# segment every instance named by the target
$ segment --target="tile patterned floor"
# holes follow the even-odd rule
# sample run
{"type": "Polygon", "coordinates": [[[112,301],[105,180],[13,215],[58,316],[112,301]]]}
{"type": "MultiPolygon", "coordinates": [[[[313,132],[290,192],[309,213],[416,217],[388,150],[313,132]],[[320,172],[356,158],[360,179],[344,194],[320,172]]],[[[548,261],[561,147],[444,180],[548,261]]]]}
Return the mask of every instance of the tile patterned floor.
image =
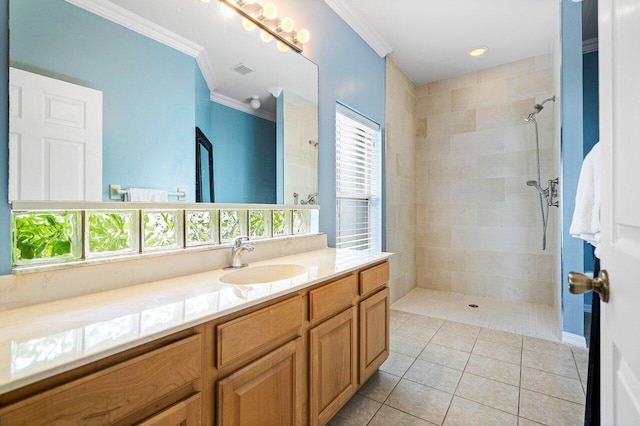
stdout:
{"type": "Polygon", "coordinates": [[[330,422],[331,426],[434,425],[522,425],[583,425],[583,420],[588,354],[586,349],[572,347],[555,342],[443,319],[392,310],[390,323],[391,333],[391,350],[389,358],[359,391],[330,422]]]}
{"type": "Polygon", "coordinates": [[[482,327],[505,331],[543,339],[560,341],[560,329],[554,308],[547,305],[505,301],[420,288],[416,288],[410,293],[393,304],[392,308],[397,310],[470,324],[482,327]],[[470,308],[468,304],[478,304],[479,308],[470,308]]]}

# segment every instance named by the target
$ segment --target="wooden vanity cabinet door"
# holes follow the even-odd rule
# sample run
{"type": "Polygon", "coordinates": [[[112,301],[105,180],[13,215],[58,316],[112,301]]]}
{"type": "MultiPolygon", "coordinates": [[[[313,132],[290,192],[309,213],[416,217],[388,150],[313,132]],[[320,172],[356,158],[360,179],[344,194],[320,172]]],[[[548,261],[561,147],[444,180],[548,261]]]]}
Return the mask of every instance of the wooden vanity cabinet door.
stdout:
{"type": "Polygon", "coordinates": [[[387,358],[389,353],[389,302],[390,304],[389,288],[385,289],[360,302],[360,322],[359,326],[360,336],[360,363],[359,374],[360,384],[364,383],[379,367],[387,358]]]}
{"type": "Polygon", "coordinates": [[[357,307],[352,307],[324,322],[310,330],[310,425],[325,425],[355,392],[357,388],[357,307]]]}
{"type": "Polygon", "coordinates": [[[217,402],[218,426],[247,426],[251,425],[276,426],[301,425],[302,421],[303,405],[306,401],[306,393],[304,389],[305,377],[303,338],[297,338],[266,355],[218,382],[218,397],[217,402]]]}
{"type": "Polygon", "coordinates": [[[198,393],[191,397],[177,403],[165,410],[140,423],[139,426],[200,426],[202,423],[202,414],[201,395],[198,393]]]}

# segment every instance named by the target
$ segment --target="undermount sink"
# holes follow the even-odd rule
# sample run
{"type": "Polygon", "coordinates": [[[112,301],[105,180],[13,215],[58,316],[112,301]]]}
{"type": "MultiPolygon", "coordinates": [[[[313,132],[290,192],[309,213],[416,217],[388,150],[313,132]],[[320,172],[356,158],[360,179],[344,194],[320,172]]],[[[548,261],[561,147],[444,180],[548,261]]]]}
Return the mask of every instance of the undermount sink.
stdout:
{"type": "Polygon", "coordinates": [[[224,283],[238,285],[257,284],[270,283],[278,281],[308,274],[308,270],[305,266],[293,264],[275,264],[273,265],[268,265],[244,268],[230,272],[220,277],[220,281],[224,283]]]}

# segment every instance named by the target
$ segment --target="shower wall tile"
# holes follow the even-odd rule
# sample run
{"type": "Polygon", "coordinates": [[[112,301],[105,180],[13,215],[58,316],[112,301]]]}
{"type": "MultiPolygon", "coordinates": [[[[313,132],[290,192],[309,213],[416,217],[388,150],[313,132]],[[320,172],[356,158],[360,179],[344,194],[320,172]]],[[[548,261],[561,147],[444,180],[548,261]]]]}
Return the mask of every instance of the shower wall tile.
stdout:
{"type": "Polygon", "coordinates": [[[546,69],[544,70],[536,71],[528,74],[516,76],[507,80],[506,81],[506,95],[507,101],[515,101],[531,97],[535,98],[540,95],[550,93],[552,90],[552,69],[546,69]]]}
{"type": "MultiPolygon", "coordinates": [[[[415,200],[417,285],[422,287],[474,295],[553,305],[558,266],[557,210],[552,211],[548,231],[547,251],[542,251],[542,225],[538,195],[535,189],[526,185],[527,180],[537,179],[534,125],[523,122],[535,103],[552,96],[552,56],[543,55],[416,87],[416,126],[420,135],[416,141],[415,200]]],[[[542,182],[558,176],[559,162],[553,117],[555,104],[549,103],[537,117],[541,152],[542,182]]]]}
{"type": "Polygon", "coordinates": [[[451,93],[451,111],[458,111],[501,104],[507,102],[507,86],[505,80],[494,80],[472,86],[453,90],[451,93]]]}
{"type": "Polygon", "coordinates": [[[451,188],[451,199],[456,201],[465,203],[495,201],[505,201],[505,190],[504,179],[500,178],[492,178],[490,179],[472,179],[452,181],[451,188]]]}
{"type": "Polygon", "coordinates": [[[475,110],[464,110],[466,111],[451,112],[451,113],[429,116],[426,120],[426,137],[430,138],[475,131],[476,127],[476,114],[475,110]]]}
{"type": "Polygon", "coordinates": [[[536,65],[535,57],[533,57],[497,66],[477,71],[477,79],[478,83],[484,82],[497,79],[507,79],[514,76],[531,72],[535,70],[535,63],[536,65]]]}
{"type": "Polygon", "coordinates": [[[443,113],[451,112],[451,93],[447,91],[444,92],[436,93],[425,96],[419,97],[416,100],[416,116],[420,118],[443,113]]]}
{"type": "Polygon", "coordinates": [[[416,237],[415,226],[419,212],[416,207],[416,178],[418,165],[416,161],[416,135],[422,133],[426,138],[426,121],[422,122],[416,118],[416,86],[397,66],[392,60],[387,60],[386,81],[385,154],[387,160],[385,164],[386,206],[386,250],[396,254],[391,257],[390,272],[390,286],[392,302],[402,297],[417,285],[416,262],[416,237]]]}
{"type": "Polygon", "coordinates": [[[501,128],[521,124],[527,116],[535,103],[535,98],[533,97],[526,99],[493,106],[478,108],[476,124],[478,129],[495,128],[501,128]]]}
{"type": "Polygon", "coordinates": [[[553,67],[553,58],[551,54],[546,54],[544,55],[536,56],[535,59],[535,70],[539,70],[551,68],[553,67]]]}
{"type": "Polygon", "coordinates": [[[472,86],[477,84],[477,75],[474,71],[474,73],[470,73],[456,76],[438,81],[425,84],[427,88],[427,94],[431,95],[437,93],[446,91],[450,92],[452,90],[464,87],[472,86]]]}

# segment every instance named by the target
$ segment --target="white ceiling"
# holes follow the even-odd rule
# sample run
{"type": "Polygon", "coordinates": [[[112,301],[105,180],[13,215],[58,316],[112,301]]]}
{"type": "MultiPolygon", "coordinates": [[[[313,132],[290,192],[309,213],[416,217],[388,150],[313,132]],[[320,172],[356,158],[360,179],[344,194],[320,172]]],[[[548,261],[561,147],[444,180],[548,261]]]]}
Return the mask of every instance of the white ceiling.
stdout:
{"type": "Polygon", "coordinates": [[[342,13],[338,12],[357,32],[369,24],[392,49],[391,58],[416,84],[420,84],[537,55],[551,53],[558,30],[559,0],[325,0],[336,11],[336,4],[343,10],[351,11],[353,16],[366,20],[352,24],[342,13]],[[472,48],[486,46],[490,49],[484,56],[472,57],[467,54],[472,48]]]}

